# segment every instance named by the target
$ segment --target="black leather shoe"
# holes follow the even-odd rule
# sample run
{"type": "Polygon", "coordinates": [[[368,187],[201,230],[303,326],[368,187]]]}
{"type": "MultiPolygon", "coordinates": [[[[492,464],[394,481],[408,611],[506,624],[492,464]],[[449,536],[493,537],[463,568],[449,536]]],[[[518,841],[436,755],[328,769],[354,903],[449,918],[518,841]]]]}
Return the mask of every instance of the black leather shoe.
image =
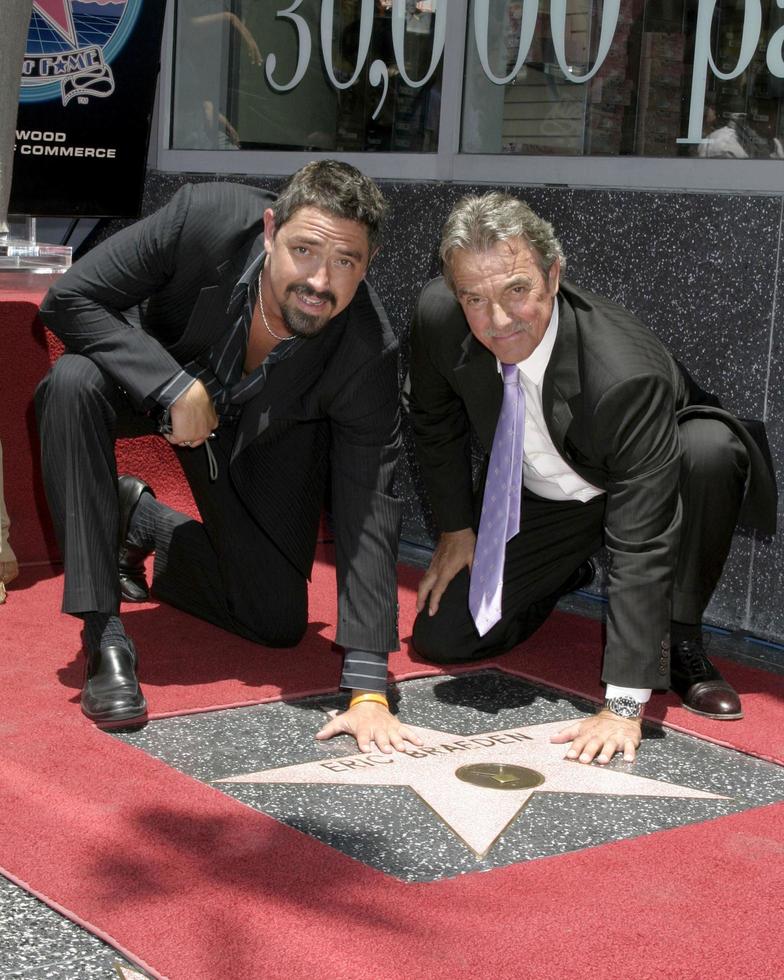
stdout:
{"type": "Polygon", "coordinates": [[[565,595],[578,590],[586,588],[594,580],[596,573],[596,568],[594,562],[590,559],[587,560],[581,564],[563,585],[560,591],[560,595],[565,595]]]}
{"type": "Polygon", "coordinates": [[[147,602],[150,595],[145,573],[145,560],[151,554],[153,549],[143,549],[127,543],[128,531],[133,513],[143,493],[149,493],[154,497],[154,493],[150,487],[140,479],[133,476],[125,475],[118,478],[118,495],[120,520],[119,527],[119,538],[120,544],[118,566],[121,598],[126,601],[135,602],[147,602]]]}
{"type": "Polygon", "coordinates": [[[705,655],[701,637],[681,642],[671,648],[671,689],[681,698],[684,707],[697,714],[717,720],[736,720],[743,717],[740,697],[731,685],[723,679],[719,672],[705,655]]]}
{"type": "Polygon", "coordinates": [[[81,707],[84,714],[99,725],[121,725],[146,718],[147,704],[136,677],[137,655],[133,644],[129,639],[126,645],[112,645],[104,647],[96,653],[88,653],[84,684],[81,696],[81,707]]]}

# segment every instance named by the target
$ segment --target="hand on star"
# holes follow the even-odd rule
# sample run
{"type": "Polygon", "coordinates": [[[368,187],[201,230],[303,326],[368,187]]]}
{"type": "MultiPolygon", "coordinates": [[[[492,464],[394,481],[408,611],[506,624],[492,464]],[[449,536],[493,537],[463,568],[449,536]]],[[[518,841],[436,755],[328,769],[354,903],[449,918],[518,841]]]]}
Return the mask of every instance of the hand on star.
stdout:
{"type": "Polygon", "coordinates": [[[641,740],[641,720],[622,718],[612,712],[603,709],[595,715],[572,724],[551,737],[550,742],[560,744],[572,741],[572,745],[566,754],[566,758],[588,764],[595,760],[602,765],[607,764],[617,752],[622,752],[624,761],[633,762],[641,740]]]}
{"type": "Polygon", "coordinates": [[[394,750],[405,752],[407,742],[418,747],[423,744],[422,739],[399,722],[396,716],[380,703],[372,702],[362,702],[349,710],[332,718],[315,736],[317,740],[324,740],[339,734],[350,734],[355,738],[361,752],[370,752],[372,742],[380,752],[389,754],[394,750]]]}

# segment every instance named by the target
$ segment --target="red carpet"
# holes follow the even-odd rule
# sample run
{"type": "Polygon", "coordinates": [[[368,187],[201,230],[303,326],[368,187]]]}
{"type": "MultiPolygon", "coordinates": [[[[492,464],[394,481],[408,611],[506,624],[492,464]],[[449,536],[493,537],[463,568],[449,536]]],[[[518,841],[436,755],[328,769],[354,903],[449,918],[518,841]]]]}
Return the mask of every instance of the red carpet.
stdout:
{"type": "MultiPolygon", "coordinates": [[[[59,579],[35,581],[29,568],[0,611],[0,865],[9,876],[109,941],[153,975],[179,980],[407,978],[615,978],[624,974],[671,978],[779,977],[784,886],[784,805],[774,805],[709,822],[554,858],[428,884],[401,884],[221,794],[93,728],[77,709],[81,669],[77,624],[58,615],[59,579]]],[[[341,661],[330,647],[334,584],[331,568],[318,565],[312,590],[311,629],[297,651],[266,651],[164,607],[129,609],[127,622],[143,653],[142,676],[153,716],[334,689],[341,661]]],[[[733,724],[701,721],[670,703],[664,721],[767,758],[784,761],[784,681],[776,676],[724,663],[720,665],[743,692],[746,720],[733,724]]],[[[587,695],[598,696],[599,627],[559,614],[528,645],[498,661],[505,668],[587,695]]],[[[410,634],[415,573],[403,570],[400,629],[410,634]]],[[[411,660],[406,646],[392,661],[398,677],[433,672],[411,660]]]]}
{"type": "MultiPolygon", "coordinates": [[[[37,385],[47,372],[51,363],[63,350],[62,344],[44,328],[38,316],[38,308],[48,285],[50,276],[3,274],[0,284],[0,369],[3,375],[0,390],[0,440],[3,446],[6,505],[12,521],[11,543],[20,563],[44,562],[58,557],[41,481],[37,432],[32,398],[37,385]]],[[[133,473],[144,478],[165,495],[167,502],[179,509],[193,512],[192,498],[169,447],[161,438],[147,437],[142,439],[120,440],[117,451],[119,471],[133,473]]]]}

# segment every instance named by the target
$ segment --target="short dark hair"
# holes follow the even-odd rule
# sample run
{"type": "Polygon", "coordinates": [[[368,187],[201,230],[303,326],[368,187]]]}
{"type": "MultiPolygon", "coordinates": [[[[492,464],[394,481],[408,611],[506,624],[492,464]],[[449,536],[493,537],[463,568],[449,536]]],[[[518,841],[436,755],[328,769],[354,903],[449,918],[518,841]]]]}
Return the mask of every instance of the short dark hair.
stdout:
{"type": "Polygon", "coordinates": [[[340,218],[356,221],[364,225],[367,231],[370,256],[376,250],[381,241],[381,229],[386,210],[386,203],[377,185],[355,167],[340,161],[327,159],[310,162],[295,173],[287,180],[272,207],[276,230],[281,227],[302,207],[314,207],[340,218]]]}

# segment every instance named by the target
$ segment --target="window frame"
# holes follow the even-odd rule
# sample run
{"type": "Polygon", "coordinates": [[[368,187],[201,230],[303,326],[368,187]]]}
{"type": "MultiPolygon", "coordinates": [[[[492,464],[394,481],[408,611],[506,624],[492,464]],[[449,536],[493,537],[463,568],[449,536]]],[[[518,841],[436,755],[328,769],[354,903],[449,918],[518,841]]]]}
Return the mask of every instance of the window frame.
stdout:
{"type": "Polygon", "coordinates": [[[784,193],[784,160],[735,160],[625,156],[555,156],[460,153],[460,136],[469,0],[450,0],[443,60],[442,90],[438,150],[434,153],[410,153],[217,150],[175,150],[169,148],[173,90],[175,1],[166,10],[157,101],[148,163],[151,168],[166,172],[237,175],[276,176],[290,174],[312,159],[337,157],[354,165],[374,179],[397,181],[440,181],[476,184],[558,186],[583,188],[721,193],[784,193]]]}

